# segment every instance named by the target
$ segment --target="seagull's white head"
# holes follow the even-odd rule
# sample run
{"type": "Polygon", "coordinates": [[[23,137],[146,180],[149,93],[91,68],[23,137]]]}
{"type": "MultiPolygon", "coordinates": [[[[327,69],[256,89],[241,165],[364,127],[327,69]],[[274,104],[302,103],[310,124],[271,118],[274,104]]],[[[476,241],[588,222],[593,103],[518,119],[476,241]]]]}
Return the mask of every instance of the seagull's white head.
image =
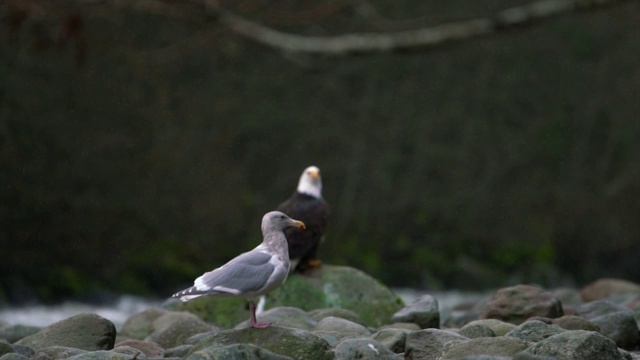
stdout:
{"type": "Polygon", "coordinates": [[[263,217],[261,226],[263,234],[266,234],[280,231],[281,232],[288,227],[295,227],[304,229],[306,225],[302,222],[297,220],[292,219],[288,216],[281,212],[277,211],[273,211],[266,213],[263,217]]]}
{"type": "Polygon", "coordinates": [[[304,170],[300,178],[297,189],[297,192],[318,198],[322,198],[322,182],[319,168],[315,166],[310,166],[304,170]]]}

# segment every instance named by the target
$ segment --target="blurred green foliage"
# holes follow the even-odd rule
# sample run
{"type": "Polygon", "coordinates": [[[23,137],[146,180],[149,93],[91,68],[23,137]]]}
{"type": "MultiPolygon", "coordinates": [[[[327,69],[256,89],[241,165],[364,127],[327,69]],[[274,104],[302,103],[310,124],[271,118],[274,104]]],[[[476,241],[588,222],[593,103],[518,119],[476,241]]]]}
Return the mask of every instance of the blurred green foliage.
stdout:
{"type": "MultiPolygon", "coordinates": [[[[422,53],[339,58],[297,56],[266,49],[227,33],[149,15],[91,11],[94,7],[81,8],[87,48],[85,64],[77,64],[73,47],[34,46],[40,36],[27,25],[0,28],[0,157],[0,294],[13,301],[35,298],[51,300],[106,291],[168,296],[194,278],[260,242],[259,218],[290,195],[303,168],[314,163],[322,168],[326,198],[334,210],[321,255],[325,262],[358,267],[390,285],[435,288],[480,288],[519,282],[537,282],[549,286],[613,275],[639,281],[640,221],[639,119],[640,43],[637,28],[640,18],[637,6],[626,6],[554,19],[538,27],[458,44],[422,53]]],[[[484,15],[505,7],[502,1],[469,2],[380,2],[379,7],[399,20],[425,13],[422,26],[457,18],[484,15]]],[[[374,30],[375,22],[353,21],[351,13],[286,29],[306,34],[323,27],[337,33],[374,30]]],[[[65,12],[48,19],[53,31],[65,12]]]]}

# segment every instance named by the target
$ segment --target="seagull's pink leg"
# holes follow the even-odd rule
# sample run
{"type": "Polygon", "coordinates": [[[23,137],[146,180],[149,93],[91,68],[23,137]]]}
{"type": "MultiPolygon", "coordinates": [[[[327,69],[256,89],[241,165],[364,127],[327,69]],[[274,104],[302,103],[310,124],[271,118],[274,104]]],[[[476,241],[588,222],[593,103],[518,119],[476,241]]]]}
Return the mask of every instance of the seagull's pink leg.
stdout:
{"type": "Polygon", "coordinates": [[[250,326],[254,328],[265,328],[271,325],[270,323],[260,323],[256,321],[256,313],[255,315],[256,307],[254,302],[253,299],[249,300],[250,304],[250,326]]]}

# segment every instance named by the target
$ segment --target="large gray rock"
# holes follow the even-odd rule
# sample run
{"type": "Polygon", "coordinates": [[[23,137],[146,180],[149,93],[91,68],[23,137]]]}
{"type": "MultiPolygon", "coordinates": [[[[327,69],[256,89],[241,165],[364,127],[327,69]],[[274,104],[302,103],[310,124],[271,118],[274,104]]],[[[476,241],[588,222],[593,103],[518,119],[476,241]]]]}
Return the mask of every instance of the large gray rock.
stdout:
{"type": "Polygon", "coordinates": [[[146,356],[141,350],[140,350],[130,346],[116,346],[115,348],[110,351],[112,352],[121,354],[130,355],[137,359],[138,358],[142,359],[147,357],[146,356]]]}
{"type": "Polygon", "coordinates": [[[597,317],[608,314],[616,312],[628,312],[632,313],[632,310],[625,306],[617,304],[613,302],[606,300],[598,300],[586,303],[579,306],[575,309],[575,315],[590,320],[597,317]]]}
{"type": "Polygon", "coordinates": [[[438,302],[432,295],[424,295],[416,300],[415,302],[397,311],[391,318],[391,322],[402,322],[415,323],[423,329],[428,328],[440,328],[440,315],[438,302]]]}
{"type": "Polygon", "coordinates": [[[292,358],[274,353],[251,344],[231,344],[233,345],[221,346],[211,346],[195,352],[185,358],[188,360],[291,360],[292,358]]]}
{"type": "Polygon", "coordinates": [[[508,336],[531,342],[538,342],[554,335],[558,334],[567,330],[556,325],[544,323],[544,322],[536,320],[531,320],[522,324],[505,335],[508,336]]]}
{"type": "Polygon", "coordinates": [[[160,358],[164,357],[165,350],[158,344],[154,342],[150,341],[138,340],[132,339],[134,340],[127,340],[116,343],[114,349],[125,346],[131,347],[137,349],[143,353],[146,357],[151,358],[160,358]]]}
{"type": "Polygon", "coordinates": [[[525,351],[536,355],[553,356],[562,360],[624,360],[615,343],[600,333],[590,331],[578,330],[573,331],[566,331],[550,337],[531,346],[525,351]]]}
{"type": "Polygon", "coordinates": [[[82,354],[87,353],[87,350],[83,350],[69,347],[57,346],[53,346],[49,347],[43,348],[38,351],[36,355],[46,354],[50,358],[55,360],[58,359],[66,359],[70,357],[82,354]]]}
{"type": "Polygon", "coordinates": [[[394,353],[378,342],[370,338],[350,338],[344,340],[338,344],[335,350],[335,360],[351,360],[355,359],[362,360],[398,360],[398,357],[394,353]]]}
{"type": "Polygon", "coordinates": [[[162,315],[167,313],[167,310],[158,308],[151,308],[132,315],[124,323],[118,335],[118,338],[143,340],[153,332],[153,322],[162,315]]]}
{"type": "Polygon", "coordinates": [[[339,338],[352,337],[359,337],[368,336],[372,333],[368,329],[361,325],[341,318],[335,317],[328,317],[321,319],[317,324],[315,328],[316,331],[323,331],[334,332],[339,334],[339,338]]]}
{"type": "Polygon", "coordinates": [[[333,360],[333,354],[329,345],[326,341],[305,330],[282,327],[273,325],[264,329],[245,328],[238,330],[228,330],[222,331],[207,337],[196,344],[190,352],[193,353],[213,345],[220,345],[243,344],[250,343],[278,354],[290,357],[297,360],[333,360]]]}
{"type": "Polygon", "coordinates": [[[388,349],[395,353],[405,353],[405,345],[407,336],[412,332],[411,330],[399,328],[384,328],[373,334],[371,338],[377,341],[388,349]]]}
{"type": "Polygon", "coordinates": [[[474,326],[478,325],[485,326],[492,330],[495,336],[503,336],[513,329],[517,328],[516,325],[499,320],[495,319],[481,319],[479,320],[475,320],[468,323],[461,328],[461,330],[467,327],[474,326]]]}
{"type": "Polygon", "coordinates": [[[516,285],[516,286],[499,289],[494,295],[490,301],[483,306],[478,317],[484,319],[492,318],[515,324],[519,324],[532,317],[536,316],[554,318],[559,317],[563,315],[562,305],[558,299],[554,297],[551,293],[537,287],[528,285],[516,285]]]}
{"type": "MultiPolygon", "coordinates": [[[[313,329],[317,323],[308,313],[298,308],[282,306],[270,309],[257,315],[260,322],[265,322],[280,326],[298,328],[298,329],[309,330],[313,329]]],[[[237,329],[249,327],[249,321],[248,319],[234,327],[237,329]]]]}
{"type": "Polygon", "coordinates": [[[528,343],[520,339],[509,337],[484,337],[461,342],[450,342],[445,345],[442,359],[454,359],[463,358],[469,356],[486,355],[510,357],[528,348],[528,343]]]}
{"type": "Polygon", "coordinates": [[[392,315],[404,306],[403,301],[388,288],[375,279],[363,272],[354,268],[343,266],[323,265],[301,274],[292,274],[284,285],[272,292],[267,297],[266,307],[271,308],[279,306],[292,306],[307,311],[323,308],[339,308],[351,310],[359,315],[363,325],[371,327],[377,327],[387,323],[392,315]]]}
{"type": "Polygon", "coordinates": [[[165,349],[164,354],[164,358],[184,358],[188,356],[188,354],[191,354],[195,346],[193,345],[182,345],[168,349],[165,349]]]}
{"type": "Polygon", "coordinates": [[[112,349],[115,341],[116,331],[114,324],[110,321],[95,314],[84,313],[66,319],[53,324],[32,335],[26,337],[18,341],[18,344],[30,346],[36,350],[51,346],[62,346],[69,347],[91,351],[99,350],[112,349]]]}
{"type": "Polygon", "coordinates": [[[308,312],[308,313],[315,321],[319,321],[325,318],[330,316],[342,318],[359,324],[364,325],[359,315],[351,310],[339,308],[324,308],[320,309],[316,309],[308,312]]]}
{"type": "Polygon", "coordinates": [[[458,332],[459,334],[471,339],[485,337],[495,337],[496,335],[494,331],[488,326],[483,324],[467,324],[461,328],[458,332]]]}
{"type": "Polygon", "coordinates": [[[624,311],[620,311],[599,316],[591,319],[591,322],[600,328],[600,333],[601,333],[615,342],[618,347],[627,350],[633,350],[640,345],[640,332],[632,312],[624,311]]]}
{"type": "Polygon", "coordinates": [[[166,312],[154,320],[152,326],[153,332],[144,340],[152,341],[158,344],[164,348],[169,348],[184,344],[188,338],[196,334],[217,330],[219,329],[206,323],[194,315],[187,312],[166,312]]]}
{"type": "Polygon", "coordinates": [[[408,334],[405,344],[405,360],[430,360],[440,358],[444,352],[445,345],[452,342],[464,342],[470,339],[452,331],[436,329],[423,329],[425,330],[416,331],[408,334]]]}
{"type": "Polygon", "coordinates": [[[595,331],[599,331],[599,328],[591,322],[585,318],[573,315],[566,315],[556,319],[553,319],[552,323],[561,327],[568,330],[580,330],[595,331]]]}

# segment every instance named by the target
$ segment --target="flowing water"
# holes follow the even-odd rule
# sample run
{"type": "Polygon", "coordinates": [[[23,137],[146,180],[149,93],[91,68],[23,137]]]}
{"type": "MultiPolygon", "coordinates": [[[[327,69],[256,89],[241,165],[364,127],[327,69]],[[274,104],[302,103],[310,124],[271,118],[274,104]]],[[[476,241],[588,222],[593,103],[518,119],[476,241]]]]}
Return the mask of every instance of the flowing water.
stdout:
{"type": "Polygon", "coordinates": [[[159,306],[161,301],[148,299],[134,296],[125,295],[119,298],[115,303],[108,305],[92,305],[75,302],[67,302],[56,305],[37,305],[22,307],[2,307],[0,310],[0,322],[10,325],[20,324],[24,325],[44,327],[56,322],[81,313],[94,313],[112,321],[116,326],[119,329],[128,317],[133,314],[144,310],[151,307],[159,306]]]}

